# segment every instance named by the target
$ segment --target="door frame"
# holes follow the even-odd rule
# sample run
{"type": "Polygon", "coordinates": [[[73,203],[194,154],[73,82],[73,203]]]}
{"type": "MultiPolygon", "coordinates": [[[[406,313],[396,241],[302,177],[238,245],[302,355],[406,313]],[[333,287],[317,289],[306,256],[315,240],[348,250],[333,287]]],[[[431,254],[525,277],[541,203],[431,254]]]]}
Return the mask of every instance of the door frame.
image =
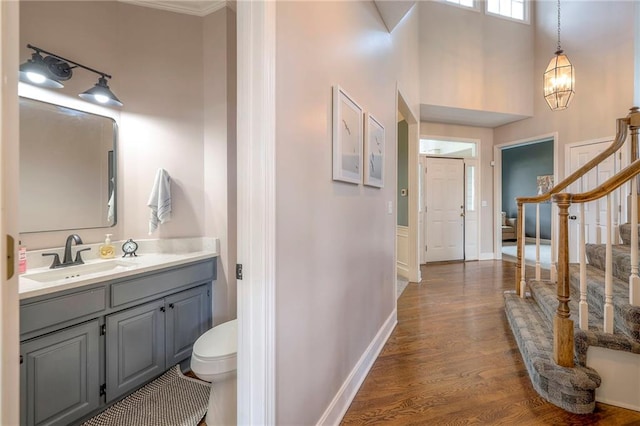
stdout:
{"type": "MultiPolygon", "coordinates": [[[[419,283],[421,279],[419,245],[421,243],[418,211],[419,165],[419,122],[408,103],[407,98],[397,82],[396,87],[396,111],[400,112],[408,124],[408,212],[409,242],[408,257],[409,281],[419,283]]],[[[397,237],[395,243],[394,268],[397,268],[397,237]]],[[[396,183],[395,200],[398,200],[397,187],[397,181],[396,183]]],[[[396,204],[395,223],[397,227],[397,206],[396,204]]]]}
{"type": "Polygon", "coordinates": [[[9,259],[0,263],[1,286],[0,291],[0,424],[7,425],[19,424],[20,411],[19,372],[19,304],[17,264],[16,260],[18,232],[18,157],[19,143],[18,80],[16,71],[19,66],[19,2],[3,1],[0,5],[0,66],[2,76],[0,83],[0,175],[4,184],[0,186],[0,237],[3,241],[0,245],[0,259],[9,259]],[[10,278],[8,272],[9,262],[13,263],[14,273],[10,278]],[[15,244],[11,246],[9,242],[11,236],[15,244]]]}
{"type": "MultiPolygon", "coordinates": [[[[502,150],[506,148],[529,145],[545,141],[551,139],[553,142],[553,155],[554,159],[553,174],[555,183],[559,183],[559,151],[560,142],[557,131],[495,145],[494,146],[494,159],[493,163],[494,171],[494,210],[493,214],[494,220],[494,258],[498,260],[502,259],[502,235],[501,222],[502,200],[502,150]]],[[[557,221],[552,219],[557,216],[557,206],[552,202],[551,216],[552,214],[551,229],[551,280],[554,281],[557,273],[555,263],[557,248],[554,242],[557,231],[557,221]]]]}
{"type": "Polygon", "coordinates": [[[243,266],[243,278],[237,281],[238,325],[238,424],[276,424],[276,316],[275,293],[276,220],[275,211],[276,195],[275,191],[276,107],[276,2],[242,1],[237,4],[237,201],[238,218],[237,227],[238,256],[236,261],[243,266]]]}

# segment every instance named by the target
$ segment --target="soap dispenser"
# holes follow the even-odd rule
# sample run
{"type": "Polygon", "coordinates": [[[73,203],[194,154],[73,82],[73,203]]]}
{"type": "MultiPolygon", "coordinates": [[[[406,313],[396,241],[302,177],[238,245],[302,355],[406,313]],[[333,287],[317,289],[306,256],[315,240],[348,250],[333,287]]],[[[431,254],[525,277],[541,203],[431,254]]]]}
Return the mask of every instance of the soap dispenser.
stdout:
{"type": "Polygon", "coordinates": [[[99,254],[101,258],[105,259],[114,258],[115,256],[115,247],[111,244],[111,240],[110,238],[112,234],[105,234],[105,239],[104,244],[99,247],[99,254]]]}

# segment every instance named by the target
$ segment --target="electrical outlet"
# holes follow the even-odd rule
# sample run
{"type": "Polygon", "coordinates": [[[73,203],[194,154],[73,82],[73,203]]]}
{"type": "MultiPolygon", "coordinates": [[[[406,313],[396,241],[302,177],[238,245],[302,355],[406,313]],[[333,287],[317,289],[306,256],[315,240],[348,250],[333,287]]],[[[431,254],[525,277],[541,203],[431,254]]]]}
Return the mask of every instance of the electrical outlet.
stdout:
{"type": "Polygon", "coordinates": [[[393,214],[393,203],[392,201],[388,201],[387,211],[389,215],[393,214]]]}

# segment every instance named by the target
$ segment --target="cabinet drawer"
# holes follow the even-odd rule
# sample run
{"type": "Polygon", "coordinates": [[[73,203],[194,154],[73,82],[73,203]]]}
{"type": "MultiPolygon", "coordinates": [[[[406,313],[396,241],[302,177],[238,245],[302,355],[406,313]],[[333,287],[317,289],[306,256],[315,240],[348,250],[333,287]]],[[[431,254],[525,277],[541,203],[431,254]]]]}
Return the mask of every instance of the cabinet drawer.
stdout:
{"type": "Polygon", "coordinates": [[[139,300],[160,295],[164,292],[170,291],[190,284],[199,283],[203,283],[215,279],[215,264],[212,262],[205,262],[170,270],[166,272],[158,273],[135,279],[125,281],[111,285],[111,306],[115,307],[139,300]]]}
{"type": "Polygon", "coordinates": [[[71,320],[102,311],[106,308],[106,291],[105,287],[100,287],[92,289],[69,294],[32,303],[28,303],[20,306],[20,333],[22,334],[71,320]]]}

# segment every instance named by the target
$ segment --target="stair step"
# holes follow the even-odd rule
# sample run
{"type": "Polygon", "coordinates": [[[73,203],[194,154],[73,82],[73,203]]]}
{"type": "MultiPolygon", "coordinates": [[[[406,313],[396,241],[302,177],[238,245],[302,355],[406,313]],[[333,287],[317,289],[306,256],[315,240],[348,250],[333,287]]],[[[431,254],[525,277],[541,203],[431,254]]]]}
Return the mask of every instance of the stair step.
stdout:
{"type": "MultiPolygon", "coordinates": [[[[612,270],[613,276],[627,282],[631,273],[630,246],[628,245],[612,245],[612,270]]],[[[587,260],[590,265],[604,271],[605,269],[606,253],[606,244],[586,244],[585,248],[587,260]]]]}
{"type": "MultiPolygon", "coordinates": [[[[628,222],[619,226],[620,235],[622,240],[625,245],[630,245],[631,231],[631,226],[628,222]]],[[[638,228],[638,233],[640,237],[640,227],[640,225],[638,228]]],[[[639,239],[639,247],[640,245],[640,238],[639,239]]]]}
{"type": "MultiPolygon", "coordinates": [[[[594,346],[640,354],[640,342],[624,334],[617,323],[613,334],[603,332],[603,321],[602,312],[590,308],[589,312],[588,331],[579,330],[579,300],[572,292],[572,297],[569,303],[571,318],[574,322],[575,355],[577,362],[581,365],[585,366],[588,346],[594,346]]],[[[547,281],[530,281],[529,286],[532,299],[535,300],[543,316],[551,327],[558,306],[556,285],[547,281]]]]}
{"type": "Polygon", "coordinates": [[[573,368],[557,366],[553,360],[553,336],[550,324],[533,298],[521,298],[511,291],[504,293],[506,314],[532,383],[537,392],[547,400],[569,412],[580,414],[585,414],[593,412],[595,405],[595,389],[600,386],[601,381],[600,377],[596,371],[583,365],[578,364],[573,368]]]}
{"type": "MultiPolygon", "coordinates": [[[[640,340],[640,307],[630,305],[628,297],[628,282],[613,277],[613,284],[614,326],[615,331],[622,333],[636,340],[640,340]]],[[[587,264],[587,299],[590,314],[602,316],[604,308],[604,286],[605,276],[604,271],[587,264]]],[[[572,299],[579,300],[579,284],[580,278],[579,269],[579,265],[570,264],[570,279],[572,299]]]]}

